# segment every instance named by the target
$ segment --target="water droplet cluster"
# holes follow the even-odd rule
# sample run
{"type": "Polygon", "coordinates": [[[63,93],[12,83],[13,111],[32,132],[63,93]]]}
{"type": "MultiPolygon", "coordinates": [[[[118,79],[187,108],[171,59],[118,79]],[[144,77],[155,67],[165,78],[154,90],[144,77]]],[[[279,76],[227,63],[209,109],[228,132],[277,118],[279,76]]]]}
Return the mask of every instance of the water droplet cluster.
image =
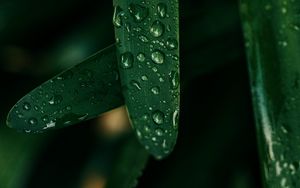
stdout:
{"type": "Polygon", "coordinates": [[[121,1],[116,1],[113,22],[115,27],[116,41],[122,44],[117,46],[121,82],[123,86],[126,103],[138,138],[147,149],[158,158],[168,155],[172,150],[176,141],[178,124],[179,110],[179,56],[178,25],[178,8],[177,1],[160,2],[156,1],[141,1],[138,3],[132,3],[128,5],[121,1]]]}

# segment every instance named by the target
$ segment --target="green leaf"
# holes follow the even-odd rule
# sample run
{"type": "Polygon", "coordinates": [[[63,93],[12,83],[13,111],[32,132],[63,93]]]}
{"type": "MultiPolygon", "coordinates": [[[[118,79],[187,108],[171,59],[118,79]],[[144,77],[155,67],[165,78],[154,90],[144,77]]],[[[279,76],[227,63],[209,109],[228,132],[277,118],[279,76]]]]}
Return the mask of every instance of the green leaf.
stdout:
{"type": "Polygon", "coordinates": [[[299,62],[300,56],[300,32],[299,11],[300,5],[298,1],[254,0],[242,0],[240,5],[245,35],[252,91],[253,101],[256,118],[257,132],[260,150],[261,164],[265,183],[265,187],[286,187],[295,188],[300,186],[300,174],[299,167],[300,149],[298,144],[300,141],[300,118],[299,114],[300,110],[299,80],[300,70],[299,62]]]}
{"type": "Polygon", "coordinates": [[[173,149],[176,142],[178,125],[179,109],[179,43],[178,0],[165,1],[157,0],[151,1],[129,0],[114,0],[114,15],[113,22],[115,26],[115,33],[117,44],[117,51],[121,81],[126,104],[128,109],[131,121],[137,136],[146,149],[158,159],[165,157],[170,154],[173,149]]]}
{"type": "Polygon", "coordinates": [[[81,63],[62,73],[49,80],[35,89],[25,96],[13,107],[8,116],[7,121],[8,126],[22,131],[35,133],[42,132],[46,130],[55,129],[72,125],[95,117],[100,114],[122,105],[123,101],[116,62],[115,50],[115,46],[113,45],[90,57],[81,63]]]}
{"type": "Polygon", "coordinates": [[[137,184],[137,178],[142,175],[142,171],[146,165],[148,160],[149,156],[148,152],[141,146],[134,135],[130,135],[124,144],[124,145],[119,153],[110,176],[108,180],[106,188],[126,188],[135,187],[137,184]]]}

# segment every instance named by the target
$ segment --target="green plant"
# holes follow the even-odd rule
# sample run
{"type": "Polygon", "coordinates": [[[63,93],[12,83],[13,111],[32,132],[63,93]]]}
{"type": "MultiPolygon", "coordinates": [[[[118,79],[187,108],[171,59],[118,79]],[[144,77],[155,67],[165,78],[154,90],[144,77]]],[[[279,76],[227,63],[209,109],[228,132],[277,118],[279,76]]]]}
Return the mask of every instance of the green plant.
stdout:
{"type": "MultiPolygon", "coordinates": [[[[165,157],[172,151],[176,142],[179,116],[179,44],[178,1],[154,1],[150,2],[130,1],[116,1],[113,22],[115,26],[117,44],[106,48],[77,65],[54,77],[32,91],[24,97],[13,107],[8,116],[7,121],[7,126],[29,133],[41,133],[48,130],[69,126],[96,117],[102,113],[122,105],[124,100],[121,92],[122,90],[133,127],[136,131],[137,136],[146,149],[158,159],[165,157]],[[118,63],[116,63],[116,54],[117,50],[118,63]],[[121,80],[121,86],[119,82],[119,72],[121,80]]],[[[112,183],[108,182],[108,187],[131,187],[147,160],[147,156],[143,150],[139,149],[135,142],[131,140],[126,147],[133,152],[139,152],[137,159],[138,163],[129,161],[137,161],[129,158],[133,155],[128,155],[125,151],[119,161],[121,166],[126,166],[127,162],[135,169],[128,178],[120,175],[118,169],[112,179],[126,179],[112,183]]]]}

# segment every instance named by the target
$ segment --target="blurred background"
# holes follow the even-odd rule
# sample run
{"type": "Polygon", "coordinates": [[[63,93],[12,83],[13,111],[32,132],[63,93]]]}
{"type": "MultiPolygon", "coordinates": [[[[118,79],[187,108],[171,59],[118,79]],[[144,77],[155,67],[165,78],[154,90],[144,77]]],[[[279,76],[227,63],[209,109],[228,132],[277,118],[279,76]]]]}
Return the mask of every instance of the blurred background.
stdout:
{"type": "MultiPolygon", "coordinates": [[[[0,95],[0,188],[102,188],[111,171],[119,153],[128,139],[128,135],[109,139],[102,137],[96,119],[72,127],[39,135],[29,135],[17,132],[6,127],[5,118],[10,108],[25,94],[57,73],[79,62],[99,50],[115,42],[112,22],[113,8],[111,1],[81,0],[62,0],[58,1],[48,0],[41,1],[33,0],[22,1],[18,0],[1,0],[0,5],[0,82],[2,87],[0,95]]],[[[196,188],[200,187],[245,188],[261,188],[260,172],[247,69],[237,0],[206,0],[200,1],[186,0],[180,1],[181,79],[181,108],[179,138],[174,152],[165,160],[157,161],[151,158],[139,180],[138,188],[196,188]]]]}

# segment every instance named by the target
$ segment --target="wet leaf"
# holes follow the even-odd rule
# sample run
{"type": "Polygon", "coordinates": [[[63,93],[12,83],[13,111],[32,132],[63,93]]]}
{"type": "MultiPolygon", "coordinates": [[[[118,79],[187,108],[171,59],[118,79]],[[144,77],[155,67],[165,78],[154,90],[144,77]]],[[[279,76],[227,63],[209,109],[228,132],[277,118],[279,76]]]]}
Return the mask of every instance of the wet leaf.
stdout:
{"type": "Polygon", "coordinates": [[[88,58],[81,63],[52,78],[29,93],[20,100],[11,110],[6,121],[8,126],[28,133],[36,133],[43,132],[47,130],[69,126],[95,117],[102,113],[117,107],[123,104],[123,100],[116,63],[115,46],[113,45],[103,50],[88,58]]]}

